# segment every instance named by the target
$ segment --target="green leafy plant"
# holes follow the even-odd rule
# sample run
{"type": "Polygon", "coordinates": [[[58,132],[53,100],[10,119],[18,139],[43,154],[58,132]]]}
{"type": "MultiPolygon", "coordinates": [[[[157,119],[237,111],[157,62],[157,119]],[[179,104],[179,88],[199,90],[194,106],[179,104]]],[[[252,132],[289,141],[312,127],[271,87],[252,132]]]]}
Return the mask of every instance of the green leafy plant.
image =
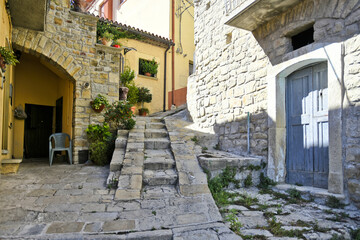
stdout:
{"type": "Polygon", "coordinates": [[[120,80],[123,86],[125,86],[129,84],[134,80],[135,76],[135,75],[134,71],[130,69],[131,68],[127,66],[123,69],[125,70],[120,74],[120,80]]]}
{"type": "Polygon", "coordinates": [[[236,214],[237,213],[235,209],[232,209],[226,216],[225,221],[229,222],[230,224],[230,229],[236,233],[236,234],[240,234],[240,229],[242,226],[242,224],[240,223],[236,214]]]}
{"type": "Polygon", "coordinates": [[[107,31],[105,31],[101,37],[107,40],[108,41],[115,39],[114,38],[114,34],[111,33],[107,31]]]}
{"type": "Polygon", "coordinates": [[[331,208],[344,208],[345,206],[346,205],[339,200],[339,199],[334,196],[330,196],[326,199],[325,204],[325,205],[331,208]]]}
{"type": "Polygon", "coordinates": [[[146,108],[144,108],[144,103],[150,103],[152,100],[152,94],[151,94],[149,89],[144,87],[140,87],[139,89],[138,87],[139,92],[138,99],[138,103],[141,103],[141,108],[139,109],[139,113],[141,116],[144,112],[148,114],[149,112],[150,111],[146,108]]]}
{"type": "Polygon", "coordinates": [[[116,129],[127,129],[129,130],[133,128],[135,124],[135,120],[132,119],[133,115],[133,113],[131,109],[132,105],[129,103],[125,101],[117,101],[110,105],[108,106],[104,115],[105,119],[105,121],[111,123],[115,125],[116,129]]]}
{"type": "Polygon", "coordinates": [[[275,186],[276,184],[276,182],[265,176],[264,173],[261,173],[260,176],[260,183],[258,184],[258,188],[265,189],[269,189],[270,186],[275,186]]]}
{"type": "Polygon", "coordinates": [[[244,187],[247,188],[251,186],[252,186],[253,182],[252,184],[252,177],[251,173],[245,178],[244,183],[244,187]]]}
{"type": "Polygon", "coordinates": [[[96,98],[92,101],[91,100],[91,104],[92,108],[97,109],[101,109],[99,108],[103,105],[107,106],[109,104],[108,101],[105,96],[104,96],[100,94],[98,94],[96,98]]]}
{"type": "Polygon", "coordinates": [[[192,141],[196,144],[200,143],[199,142],[199,138],[198,140],[197,136],[195,136],[190,139],[192,141]]]}
{"type": "Polygon", "coordinates": [[[113,34],[113,39],[120,39],[124,38],[131,39],[135,39],[140,40],[144,38],[140,35],[131,33],[127,31],[121,29],[115,25],[105,20],[99,20],[97,24],[97,37],[101,39],[105,32],[109,32],[109,33],[113,34]]]}
{"type": "Polygon", "coordinates": [[[152,61],[141,59],[140,60],[140,72],[144,74],[147,73],[151,73],[149,74],[153,75],[157,74],[158,70],[158,63],[156,63],[155,59],[151,60],[152,61]]]}
{"type": "Polygon", "coordinates": [[[109,124],[105,123],[103,125],[95,124],[90,124],[86,130],[87,136],[90,142],[92,142],[103,141],[103,142],[107,141],[110,137],[111,136],[109,124]]]}
{"type": "Polygon", "coordinates": [[[90,149],[90,159],[97,165],[104,165],[108,163],[109,161],[108,155],[109,145],[111,134],[109,130],[109,125],[105,122],[104,125],[94,124],[90,124],[86,130],[87,136],[90,142],[89,151],[90,149]]]}
{"type": "Polygon", "coordinates": [[[353,230],[351,230],[350,234],[352,239],[356,240],[360,240],[360,228],[353,230]]]}
{"type": "Polygon", "coordinates": [[[129,89],[127,96],[127,100],[131,105],[135,105],[138,101],[139,94],[139,90],[138,87],[136,87],[134,83],[130,83],[125,86],[129,89]]]}
{"type": "Polygon", "coordinates": [[[149,109],[145,108],[140,108],[139,111],[139,115],[143,116],[149,114],[149,109]]]}
{"type": "Polygon", "coordinates": [[[8,49],[8,48],[0,46],[0,61],[2,58],[2,62],[0,62],[0,66],[1,68],[5,68],[5,65],[3,64],[7,64],[15,66],[19,62],[16,57],[13,51],[8,49]]]}

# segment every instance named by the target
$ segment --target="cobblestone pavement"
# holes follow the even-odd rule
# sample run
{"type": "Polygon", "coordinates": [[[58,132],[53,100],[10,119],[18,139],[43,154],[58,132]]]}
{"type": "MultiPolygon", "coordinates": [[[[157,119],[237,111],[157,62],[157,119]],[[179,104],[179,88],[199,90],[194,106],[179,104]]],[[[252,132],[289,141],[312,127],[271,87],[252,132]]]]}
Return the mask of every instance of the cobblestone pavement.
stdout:
{"type": "Polygon", "coordinates": [[[221,217],[210,194],[206,194],[195,197],[182,197],[173,189],[148,189],[141,200],[127,201],[113,201],[115,191],[106,188],[105,183],[109,171],[108,167],[102,167],[86,165],[70,165],[57,163],[50,167],[47,162],[38,162],[34,163],[22,163],[19,172],[15,175],[6,175],[1,177],[0,188],[0,239],[24,238],[35,239],[219,239],[238,239],[221,221],[221,217]]]}
{"type": "MultiPolygon", "coordinates": [[[[229,240],[242,238],[230,230],[231,220],[224,224],[222,217],[211,196],[204,187],[203,181],[196,171],[192,172],[191,169],[197,169],[197,161],[190,156],[202,150],[190,139],[201,134],[183,127],[190,124],[178,118],[169,118],[165,120],[176,160],[176,167],[179,171],[179,187],[163,186],[146,187],[146,191],[142,191],[140,199],[125,201],[115,200],[115,190],[107,189],[106,180],[109,174],[109,168],[90,165],[72,165],[56,162],[50,168],[47,162],[22,163],[17,174],[0,176],[0,239],[129,239],[184,240],[189,239],[210,240],[214,239],[229,240]],[[181,160],[181,151],[188,151],[187,158],[181,160]],[[179,195],[182,191],[189,195],[179,195]]],[[[281,199],[274,199],[268,194],[261,195],[256,188],[233,190],[241,194],[245,194],[257,198],[259,202],[251,202],[247,204],[233,204],[221,209],[225,218],[229,219],[228,214],[233,212],[241,224],[240,233],[254,239],[297,239],[277,236],[274,231],[277,225],[271,225],[269,220],[273,217],[282,224],[281,228],[289,230],[293,228],[309,228],[309,232],[303,235],[305,239],[331,239],[335,233],[349,238],[349,229],[359,228],[359,210],[349,208],[342,215],[343,210],[331,209],[316,203],[285,204],[281,199]],[[293,222],[300,223],[305,222],[302,226],[294,226],[293,222]]]]}

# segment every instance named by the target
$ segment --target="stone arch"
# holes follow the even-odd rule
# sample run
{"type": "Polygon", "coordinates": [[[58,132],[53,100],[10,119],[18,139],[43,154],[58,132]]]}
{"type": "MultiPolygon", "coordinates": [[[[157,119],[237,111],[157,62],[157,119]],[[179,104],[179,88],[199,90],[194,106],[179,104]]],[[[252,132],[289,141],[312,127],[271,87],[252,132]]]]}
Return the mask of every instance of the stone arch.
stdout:
{"type": "MultiPolygon", "coordinates": [[[[34,56],[45,61],[56,70],[56,74],[63,78],[68,80],[73,83],[72,102],[72,130],[71,128],[73,142],[77,141],[81,135],[78,134],[75,130],[75,118],[76,118],[74,110],[76,103],[76,96],[77,83],[80,82],[80,73],[83,68],[83,66],[79,64],[73,56],[70,50],[48,37],[43,32],[39,32],[26,29],[13,28],[12,45],[14,49],[34,56]]],[[[75,154],[76,147],[73,143],[73,155],[74,157],[73,162],[77,163],[77,154],[75,154]]]]}
{"type": "Polygon", "coordinates": [[[341,136],[342,126],[341,120],[342,108],[342,101],[343,83],[342,70],[343,66],[342,61],[342,44],[337,43],[328,45],[272,67],[267,71],[271,74],[267,77],[268,83],[268,123],[269,127],[268,131],[269,141],[268,166],[268,176],[273,179],[279,182],[285,182],[286,170],[286,120],[285,97],[285,78],[295,71],[312,64],[324,62],[328,63],[328,78],[329,100],[329,128],[331,129],[329,140],[329,183],[328,190],[329,192],[342,194],[344,190],[343,185],[343,181],[342,152],[341,148],[342,144],[341,136]]]}
{"type": "Polygon", "coordinates": [[[30,30],[26,29],[21,29],[13,28],[12,44],[14,49],[22,51],[31,54],[49,61],[51,64],[63,73],[70,79],[72,79],[75,83],[79,80],[82,67],[75,59],[72,55],[70,51],[63,47],[52,39],[48,37],[44,33],[30,30]]]}

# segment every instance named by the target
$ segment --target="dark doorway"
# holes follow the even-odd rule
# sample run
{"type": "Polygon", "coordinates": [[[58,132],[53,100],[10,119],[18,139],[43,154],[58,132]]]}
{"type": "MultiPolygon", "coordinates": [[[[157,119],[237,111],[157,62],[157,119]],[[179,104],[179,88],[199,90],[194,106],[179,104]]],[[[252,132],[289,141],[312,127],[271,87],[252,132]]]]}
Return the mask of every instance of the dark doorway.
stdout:
{"type": "Polygon", "coordinates": [[[24,142],[25,158],[37,158],[48,157],[49,153],[49,137],[52,133],[53,109],[53,107],[49,106],[35,105],[29,104],[25,104],[25,111],[27,115],[27,119],[25,121],[25,131],[24,142]]]}
{"type": "Polygon", "coordinates": [[[57,133],[61,133],[62,131],[62,126],[63,110],[63,97],[62,97],[56,100],[56,118],[55,122],[56,126],[55,131],[57,133]]]}

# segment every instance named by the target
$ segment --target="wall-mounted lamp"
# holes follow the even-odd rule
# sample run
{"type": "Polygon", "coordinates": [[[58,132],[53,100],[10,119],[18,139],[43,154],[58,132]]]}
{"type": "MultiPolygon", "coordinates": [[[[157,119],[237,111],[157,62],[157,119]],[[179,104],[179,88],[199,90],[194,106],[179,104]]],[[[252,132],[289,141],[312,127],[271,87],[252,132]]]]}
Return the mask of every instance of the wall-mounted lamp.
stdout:
{"type": "Polygon", "coordinates": [[[89,82],[85,82],[83,85],[84,90],[85,89],[88,89],[90,87],[90,83],[89,82]]]}

